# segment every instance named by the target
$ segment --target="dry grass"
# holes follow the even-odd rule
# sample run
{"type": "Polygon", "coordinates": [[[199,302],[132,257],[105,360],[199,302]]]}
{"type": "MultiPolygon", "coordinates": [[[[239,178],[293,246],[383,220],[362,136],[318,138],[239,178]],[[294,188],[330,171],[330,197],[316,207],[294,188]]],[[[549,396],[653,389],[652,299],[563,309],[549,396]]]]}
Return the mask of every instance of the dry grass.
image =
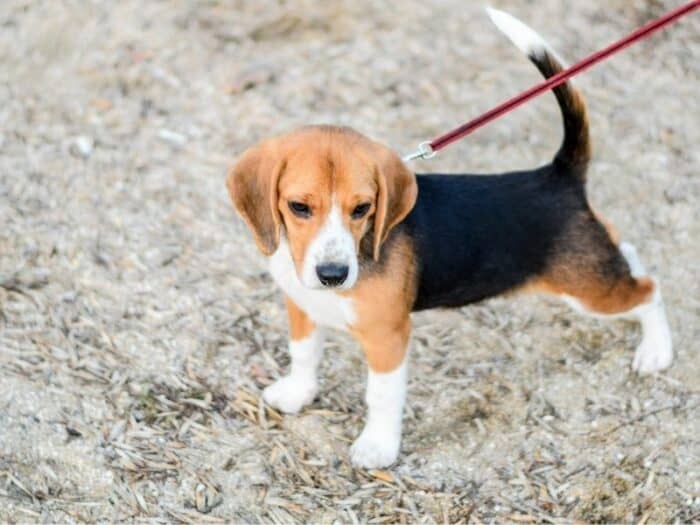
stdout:
{"type": "MultiPolygon", "coordinates": [[[[657,377],[640,379],[628,372],[637,333],[633,325],[581,319],[557,303],[532,298],[498,299],[463,310],[417,314],[404,442],[399,463],[389,471],[365,472],[350,467],[346,450],[362,425],[364,361],[356,345],[343,335],[332,342],[323,366],[321,397],[298,417],[283,417],[261,404],[260,390],[286,370],[285,318],[280,298],[242,224],[233,215],[222,184],[226,166],[239,151],[259,138],[311,122],[347,123],[403,151],[538,80],[535,70],[489,24],[478,5],[449,0],[429,5],[408,0],[393,8],[372,0],[348,3],[276,2],[39,2],[7,0],[0,4],[0,378],[0,522],[115,520],[205,522],[404,522],[553,521],[688,522],[700,520],[700,265],[700,98],[700,14],[624,53],[578,80],[590,106],[596,158],[590,177],[591,200],[617,224],[662,282],[679,355],[672,369],[657,377]]],[[[418,167],[436,170],[494,171],[531,166],[550,157],[559,139],[559,119],[552,97],[544,97],[418,167]]],[[[674,4],[669,1],[560,2],[545,0],[525,5],[510,1],[497,4],[541,29],[564,56],[579,57],[674,4]]]]}

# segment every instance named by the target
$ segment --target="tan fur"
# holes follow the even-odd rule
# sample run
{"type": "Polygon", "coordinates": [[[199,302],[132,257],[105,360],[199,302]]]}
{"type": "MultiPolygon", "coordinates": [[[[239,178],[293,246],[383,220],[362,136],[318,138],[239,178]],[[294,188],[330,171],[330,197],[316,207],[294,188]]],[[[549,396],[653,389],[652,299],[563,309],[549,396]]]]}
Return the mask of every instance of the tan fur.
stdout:
{"type": "Polygon", "coordinates": [[[368,365],[376,373],[386,373],[395,370],[403,361],[407,351],[410,338],[411,324],[410,318],[406,317],[402,322],[396,325],[376,326],[374,330],[370,330],[354,334],[362,345],[366,356],[368,365]]]}
{"type": "Polygon", "coordinates": [[[391,229],[405,218],[415,204],[418,190],[414,174],[410,172],[396,155],[385,148],[375,148],[378,164],[375,175],[379,188],[377,199],[377,210],[374,223],[374,235],[373,256],[375,261],[379,260],[379,253],[381,245],[386,239],[391,229]]]}
{"type": "Polygon", "coordinates": [[[592,212],[595,217],[603,226],[606,230],[612,242],[615,246],[619,246],[620,242],[620,236],[618,231],[614,224],[605,216],[595,209],[592,209],[592,212]]]}
{"type": "MultiPolygon", "coordinates": [[[[588,116],[584,100],[580,92],[575,88],[571,82],[567,82],[553,89],[560,104],[563,113],[569,124],[565,129],[565,135],[563,144],[557,155],[557,160],[566,164],[573,168],[578,168],[582,176],[584,176],[586,167],[591,157],[591,146],[588,116]]],[[[564,68],[554,55],[547,52],[544,56],[539,56],[533,60],[545,77],[549,78],[561,72],[564,68]]]]}
{"type": "Polygon", "coordinates": [[[401,236],[392,244],[386,264],[381,273],[374,274],[358,282],[352,290],[342,294],[353,299],[357,313],[357,320],[350,330],[363,347],[370,368],[377,372],[390,372],[402,363],[409,342],[411,326],[410,313],[416,291],[415,263],[412,246],[408,237],[401,236]]]}
{"type": "MultiPolygon", "coordinates": [[[[379,260],[381,246],[388,238],[392,230],[411,211],[417,197],[417,186],[414,175],[403,164],[398,156],[387,148],[349,129],[325,126],[303,128],[284,136],[269,140],[246,151],[229,173],[227,184],[234,204],[253,231],[259,248],[266,255],[273,253],[279,242],[279,228],[284,226],[292,258],[299,273],[302,268],[306,250],[323,225],[333,205],[339,205],[344,224],[353,235],[357,252],[363,239],[372,227],[371,248],[374,261],[379,260]],[[299,219],[289,208],[289,201],[302,202],[311,208],[311,217],[299,219]],[[371,207],[366,216],[357,221],[349,216],[357,204],[370,203],[371,207]]],[[[374,371],[385,372],[393,370],[403,361],[410,335],[410,312],[416,290],[414,256],[409,238],[401,236],[394,241],[383,265],[371,270],[349,291],[339,293],[353,299],[358,321],[349,328],[364,348],[369,365],[374,371]]],[[[298,306],[287,298],[291,340],[298,340],[309,336],[315,325],[298,306]]]]}
{"type": "MultiPolygon", "coordinates": [[[[358,319],[350,328],[352,335],[360,342],[366,355],[370,368],[377,372],[390,372],[402,363],[408,345],[411,327],[410,318],[411,306],[415,297],[415,265],[413,251],[410,241],[407,236],[401,236],[393,243],[387,258],[386,266],[380,271],[360,280],[352,290],[337,293],[352,299],[358,319]]],[[[291,299],[285,298],[288,310],[291,340],[298,340],[309,336],[315,327],[314,323],[306,315],[291,299]]]]}
{"type": "Polygon", "coordinates": [[[558,296],[565,295],[575,298],[589,311],[602,314],[613,314],[625,312],[650,300],[654,290],[654,283],[648,278],[635,278],[630,275],[622,276],[614,282],[585,271],[586,268],[572,267],[555,266],[549,269],[545,274],[533,279],[520,289],[525,292],[541,293],[558,296]]]}
{"type": "Polygon", "coordinates": [[[581,122],[578,135],[574,141],[576,145],[575,149],[571,152],[572,156],[570,160],[575,165],[585,165],[591,160],[592,148],[590,139],[588,114],[583,97],[579,91],[569,86],[567,92],[570,98],[570,104],[573,111],[580,116],[581,122]]]}
{"type": "Polygon", "coordinates": [[[234,205],[253,231],[259,248],[265,256],[273,253],[279,242],[279,225],[284,225],[295,265],[300,272],[307,247],[322,226],[335,201],[340,205],[345,224],[352,233],[358,249],[361,240],[373,224],[375,260],[379,257],[379,250],[392,228],[410,212],[416,200],[417,188],[414,175],[405,167],[398,156],[386,147],[374,142],[350,129],[328,126],[311,126],[264,142],[246,151],[228,174],[227,185],[234,205]],[[293,200],[307,204],[312,209],[312,216],[306,219],[299,218],[290,211],[288,202],[293,200]],[[350,219],[350,214],[357,204],[371,203],[370,211],[361,220],[350,219]]]}
{"type": "Polygon", "coordinates": [[[259,250],[266,255],[271,255],[278,245],[281,219],[276,207],[278,178],[284,167],[284,159],[277,150],[277,144],[272,141],[266,141],[246,151],[237,162],[229,171],[226,181],[227,187],[234,206],[252,231],[259,250]]]}
{"type": "Polygon", "coordinates": [[[577,299],[583,307],[592,312],[603,314],[614,314],[624,312],[650,300],[654,290],[654,282],[647,278],[636,278],[631,275],[629,267],[619,250],[619,237],[613,225],[600,214],[590,207],[569,224],[552,249],[547,268],[539,275],[529,280],[519,291],[542,293],[560,296],[564,295],[577,299]]]}
{"type": "Polygon", "coordinates": [[[305,312],[298,307],[291,299],[285,296],[285,302],[288,314],[290,339],[293,341],[297,341],[309,337],[315,329],[316,327],[313,321],[307,316],[305,312]]]}

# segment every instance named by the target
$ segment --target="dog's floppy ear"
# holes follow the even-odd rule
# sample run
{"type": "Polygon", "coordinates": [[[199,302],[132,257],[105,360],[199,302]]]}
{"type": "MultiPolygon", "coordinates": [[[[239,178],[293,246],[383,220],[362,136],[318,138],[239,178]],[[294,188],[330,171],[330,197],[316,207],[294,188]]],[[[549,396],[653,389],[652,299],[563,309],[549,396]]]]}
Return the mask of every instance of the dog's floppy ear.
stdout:
{"type": "Polygon", "coordinates": [[[394,152],[383,146],[377,144],[377,151],[375,173],[378,188],[374,229],[373,256],[375,261],[379,260],[381,244],[386,240],[391,229],[404,219],[414,206],[417,196],[417,186],[415,175],[407,168],[399,157],[394,152]]]}
{"type": "Polygon", "coordinates": [[[275,251],[279,243],[281,218],[278,208],[278,182],[280,175],[284,168],[285,161],[274,141],[266,141],[245,151],[234,166],[229,170],[226,183],[233,205],[253,232],[256,243],[260,251],[265,255],[269,256],[275,251]]]}

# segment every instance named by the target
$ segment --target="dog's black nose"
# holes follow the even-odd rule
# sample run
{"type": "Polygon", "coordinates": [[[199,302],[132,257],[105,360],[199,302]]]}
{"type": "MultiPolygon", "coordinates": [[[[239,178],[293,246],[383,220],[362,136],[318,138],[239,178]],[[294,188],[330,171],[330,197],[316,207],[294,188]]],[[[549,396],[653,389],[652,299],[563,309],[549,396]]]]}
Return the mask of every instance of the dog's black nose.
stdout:
{"type": "Polygon", "coordinates": [[[349,272],[349,267],[343,264],[327,263],[316,266],[316,273],[321,283],[325,286],[337,286],[343,283],[347,277],[349,272]]]}

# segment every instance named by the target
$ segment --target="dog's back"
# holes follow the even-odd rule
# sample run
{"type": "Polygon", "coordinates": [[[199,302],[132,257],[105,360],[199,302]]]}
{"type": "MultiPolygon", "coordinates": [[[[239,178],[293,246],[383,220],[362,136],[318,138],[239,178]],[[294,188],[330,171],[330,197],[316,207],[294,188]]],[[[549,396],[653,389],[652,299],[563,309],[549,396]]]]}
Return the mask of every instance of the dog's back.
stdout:
{"type": "Polygon", "coordinates": [[[415,207],[400,228],[414,241],[417,258],[418,285],[414,310],[461,306],[508,291],[524,284],[533,276],[544,273],[553,245],[569,222],[589,215],[582,182],[562,176],[550,165],[537,170],[493,176],[459,175],[418,175],[419,197],[415,207]]]}

